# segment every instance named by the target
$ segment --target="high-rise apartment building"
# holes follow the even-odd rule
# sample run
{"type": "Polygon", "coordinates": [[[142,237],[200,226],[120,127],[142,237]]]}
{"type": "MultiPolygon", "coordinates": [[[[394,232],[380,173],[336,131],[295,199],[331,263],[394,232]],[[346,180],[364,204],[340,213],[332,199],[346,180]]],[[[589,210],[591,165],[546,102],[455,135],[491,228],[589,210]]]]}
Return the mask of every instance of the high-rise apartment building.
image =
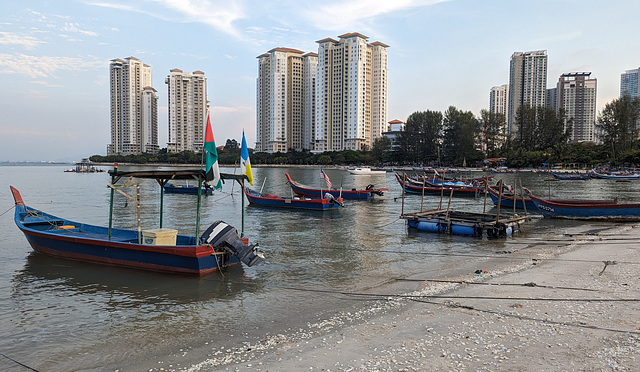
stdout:
{"type": "Polygon", "coordinates": [[[595,140],[596,102],[597,79],[590,78],[591,72],[575,72],[561,75],[557,84],[556,91],[556,102],[554,106],[557,109],[564,109],[567,120],[573,119],[573,127],[570,139],[571,142],[583,142],[595,140]]]}
{"type": "Polygon", "coordinates": [[[168,135],[167,152],[176,152],[189,151],[198,152],[202,151],[204,139],[204,133],[207,117],[208,106],[206,78],[202,71],[186,72],[179,69],[172,69],[164,81],[168,86],[168,135]]]}
{"type": "Polygon", "coordinates": [[[257,136],[256,151],[272,152],[285,152],[292,148],[298,151],[310,148],[313,134],[311,124],[313,123],[315,98],[314,93],[317,56],[313,53],[304,54],[299,50],[288,48],[275,48],[258,57],[259,75],[257,79],[257,136]]]}
{"type": "Polygon", "coordinates": [[[640,68],[634,69],[625,71],[625,73],[621,74],[620,91],[620,97],[627,95],[634,97],[640,97],[640,78],[640,68]]]}
{"type": "Polygon", "coordinates": [[[318,53],[306,53],[292,48],[276,48],[258,57],[257,100],[257,136],[256,151],[273,152],[285,152],[289,150],[336,151],[348,149],[359,150],[371,147],[375,139],[381,137],[386,128],[388,87],[387,45],[379,42],[367,43],[368,37],[357,33],[341,35],[338,40],[329,38],[318,41],[318,53]]]}
{"type": "Polygon", "coordinates": [[[124,60],[120,59],[111,60],[110,67],[111,135],[111,143],[107,148],[107,154],[112,155],[117,154],[121,155],[138,154],[145,152],[154,153],[158,151],[157,136],[157,97],[152,86],[152,74],[150,66],[144,64],[138,59],[134,57],[129,57],[124,60]]]}
{"type": "Polygon", "coordinates": [[[516,52],[511,56],[510,67],[509,92],[509,99],[507,120],[508,134],[512,134],[518,131],[515,124],[515,120],[518,109],[521,105],[527,104],[533,107],[540,106],[544,106],[547,92],[547,54],[545,49],[540,51],[520,52],[516,52]]]}
{"type": "Polygon", "coordinates": [[[504,115],[506,120],[508,113],[509,91],[509,84],[504,84],[504,85],[492,87],[490,91],[490,98],[489,111],[492,113],[500,113],[504,115]]]}
{"type": "Polygon", "coordinates": [[[379,42],[367,43],[368,37],[358,33],[350,33],[339,36],[339,40],[327,38],[318,41],[318,66],[316,80],[316,116],[314,151],[338,151],[347,149],[356,150],[371,148],[373,141],[381,136],[386,127],[388,104],[388,86],[387,45],[379,42]]]}
{"type": "Polygon", "coordinates": [[[158,100],[157,91],[152,87],[148,86],[143,89],[142,94],[142,104],[141,127],[141,147],[145,153],[156,153],[159,151],[158,140],[158,129],[157,104],[158,100]]]}

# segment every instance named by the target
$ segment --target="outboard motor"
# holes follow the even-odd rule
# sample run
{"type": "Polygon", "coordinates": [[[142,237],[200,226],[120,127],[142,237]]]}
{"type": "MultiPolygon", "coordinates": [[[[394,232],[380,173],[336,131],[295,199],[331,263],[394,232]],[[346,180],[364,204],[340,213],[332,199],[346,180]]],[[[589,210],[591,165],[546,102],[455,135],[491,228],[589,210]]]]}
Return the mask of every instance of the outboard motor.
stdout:
{"type": "Polygon", "coordinates": [[[236,228],[220,220],[218,220],[211,225],[201,236],[201,241],[211,245],[215,248],[223,248],[227,251],[232,254],[245,264],[250,267],[257,263],[264,261],[264,256],[263,252],[259,251],[257,244],[247,246],[241,241],[236,228]]]}
{"type": "Polygon", "coordinates": [[[334,203],[340,205],[338,206],[344,207],[344,204],[340,202],[330,193],[325,193],[324,198],[327,199],[328,199],[329,203],[334,204],[334,203]]]}

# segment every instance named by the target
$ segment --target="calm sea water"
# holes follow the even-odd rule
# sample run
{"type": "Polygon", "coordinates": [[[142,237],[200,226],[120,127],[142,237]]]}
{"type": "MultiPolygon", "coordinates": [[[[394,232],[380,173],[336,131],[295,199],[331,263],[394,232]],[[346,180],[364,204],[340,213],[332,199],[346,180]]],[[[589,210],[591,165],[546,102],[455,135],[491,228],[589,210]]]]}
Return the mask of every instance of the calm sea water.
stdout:
{"type": "MultiPolygon", "coordinates": [[[[245,205],[245,234],[253,242],[258,242],[266,254],[267,263],[250,268],[237,266],[202,278],[185,277],[104,266],[51,258],[34,252],[14,223],[10,184],[19,189],[27,205],[68,219],[101,225],[108,224],[109,192],[106,185],[111,181],[107,173],[79,174],[62,172],[70,166],[0,166],[0,265],[0,354],[0,371],[25,371],[8,357],[41,371],[110,370],[208,344],[213,348],[239,345],[242,341],[295,328],[330,316],[336,312],[358,306],[357,302],[339,296],[291,290],[285,287],[345,291],[367,291],[389,293],[395,278],[431,273],[434,278],[440,270],[475,258],[421,255],[417,253],[489,254],[521,239],[541,237],[585,226],[582,222],[534,219],[521,234],[507,241],[433,235],[408,231],[403,220],[398,219],[403,207],[401,190],[391,173],[378,176],[354,176],[343,170],[325,169],[335,186],[364,188],[369,184],[390,189],[385,195],[370,202],[347,201],[344,209],[326,213],[273,210],[245,205]]],[[[520,176],[525,186],[538,194],[561,198],[618,198],[622,201],[638,201],[639,182],[619,183],[605,180],[546,182],[547,175],[525,174],[520,176]]],[[[222,190],[204,198],[201,231],[219,218],[241,230],[242,201],[238,186],[227,182],[222,190]]],[[[287,195],[291,192],[284,175],[287,171],[295,180],[308,185],[322,186],[319,169],[254,168],[255,188],[271,193],[287,195]]],[[[177,228],[183,234],[195,234],[195,197],[169,194],[165,196],[165,227],[177,228]]],[[[154,181],[141,181],[143,228],[158,228],[159,187],[154,181]]],[[[136,222],[136,207],[118,195],[115,202],[115,226],[133,228],[136,222]]],[[[411,195],[405,200],[404,211],[433,208],[440,202],[438,197],[429,197],[422,202],[420,196],[411,195]]],[[[451,208],[479,211],[484,209],[484,198],[454,198],[451,208]]],[[[513,183],[515,175],[503,175],[506,182],[513,183]]],[[[232,174],[234,169],[221,169],[232,174]]]]}

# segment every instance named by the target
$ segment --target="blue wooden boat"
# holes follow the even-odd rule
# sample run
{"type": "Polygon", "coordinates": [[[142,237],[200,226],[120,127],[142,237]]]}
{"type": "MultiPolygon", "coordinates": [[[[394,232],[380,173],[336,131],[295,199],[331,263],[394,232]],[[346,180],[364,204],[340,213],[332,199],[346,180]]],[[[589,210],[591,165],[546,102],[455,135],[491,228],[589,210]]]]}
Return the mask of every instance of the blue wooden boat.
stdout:
{"type": "Polygon", "coordinates": [[[602,179],[626,180],[631,180],[638,179],[640,178],[640,174],[634,173],[600,173],[594,170],[591,173],[592,177],[602,179]]]}
{"type": "Polygon", "coordinates": [[[493,201],[494,205],[499,205],[505,208],[513,208],[515,202],[515,209],[526,209],[527,212],[532,211],[537,211],[537,207],[530,198],[525,197],[525,198],[514,196],[513,193],[504,193],[500,196],[499,186],[487,186],[487,192],[493,201]]]}
{"type": "MultiPolygon", "coordinates": [[[[164,191],[167,193],[172,193],[185,194],[198,195],[198,186],[194,185],[182,185],[170,183],[164,184],[164,191]]],[[[213,194],[213,189],[205,185],[205,187],[200,188],[203,195],[209,195],[213,194]]]]}
{"type": "Polygon", "coordinates": [[[586,173],[579,173],[559,172],[551,172],[551,175],[555,178],[561,180],[587,180],[591,177],[586,173]]]}
{"type": "Polygon", "coordinates": [[[591,201],[587,200],[577,201],[548,200],[537,197],[529,192],[529,196],[535,204],[544,217],[551,218],[579,219],[592,220],[623,221],[640,221],[640,203],[620,204],[616,200],[610,201],[591,201]]]}
{"type": "Polygon", "coordinates": [[[328,192],[341,198],[347,200],[347,199],[354,200],[368,200],[373,199],[376,195],[383,196],[385,191],[389,190],[385,188],[378,189],[371,185],[364,189],[354,189],[346,190],[332,188],[330,189],[322,189],[309,187],[292,180],[289,174],[285,174],[289,184],[294,192],[299,195],[319,198],[324,195],[324,193],[328,192]]]}
{"type": "Polygon", "coordinates": [[[285,197],[269,194],[264,194],[248,188],[245,188],[245,194],[250,204],[259,206],[292,209],[298,209],[322,211],[336,210],[343,206],[343,198],[335,198],[331,193],[325,193],[324,198],[292,197],[285,197]]]}
{"type": "MultiPolygon", "coordinates": [[[[140,201],[125,194],[120,188],[127,186],[137,186],[137,184],[117,184],[118,180],[133,177],[156,179],[160,185],[171,179],[200,179],[200,184],[206,175],[203,170],[187,171],[161,171],[119,172],[115,169],[109,172],[112,177],[110,186],[112,191],[109,227],[91,225],[58,217],[30,207],[26,206],[18,190],[11,186],[15,204],[14,220],[17,226],[24,234],[31,246],[38,252],[57,257],[81,261],[178,274],[203,275],[242,262],[249,267],[264,260],[264,255],[259,251],[257,245],[249,245],[247,239],[242,239],[235,228],[219,220],[212,224],[199,238],[199,195],[195,236],[179,235],[176,230],[162,228],[162,202],[160,213],[160,229],[142,231],[139,224],[137,230],[112,228],[113,193],[115,189],[135,202],[140,201]]],[[[240,176],[226,175],[226,178],[240,180],[240,176]]]]}

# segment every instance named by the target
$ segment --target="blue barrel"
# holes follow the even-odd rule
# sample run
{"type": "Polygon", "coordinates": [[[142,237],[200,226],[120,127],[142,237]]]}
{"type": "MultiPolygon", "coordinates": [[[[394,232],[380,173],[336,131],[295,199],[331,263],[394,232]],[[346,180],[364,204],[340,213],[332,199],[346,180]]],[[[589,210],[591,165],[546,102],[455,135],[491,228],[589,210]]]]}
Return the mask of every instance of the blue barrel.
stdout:
{"type": "Polygon", "coordinates": [[[451,233],[457,235],[463,235],[474,236],[475,234],[474,227],[472,226],[467,226],[457,225],[453,224],[451,227],[451,233]]]}
{"type": "Polygon", "coordinates": [[[417,225],[418,230],[426,231],[431,232],[438,232],[438,223],[434,222],[420,221],[417,225]]]}

